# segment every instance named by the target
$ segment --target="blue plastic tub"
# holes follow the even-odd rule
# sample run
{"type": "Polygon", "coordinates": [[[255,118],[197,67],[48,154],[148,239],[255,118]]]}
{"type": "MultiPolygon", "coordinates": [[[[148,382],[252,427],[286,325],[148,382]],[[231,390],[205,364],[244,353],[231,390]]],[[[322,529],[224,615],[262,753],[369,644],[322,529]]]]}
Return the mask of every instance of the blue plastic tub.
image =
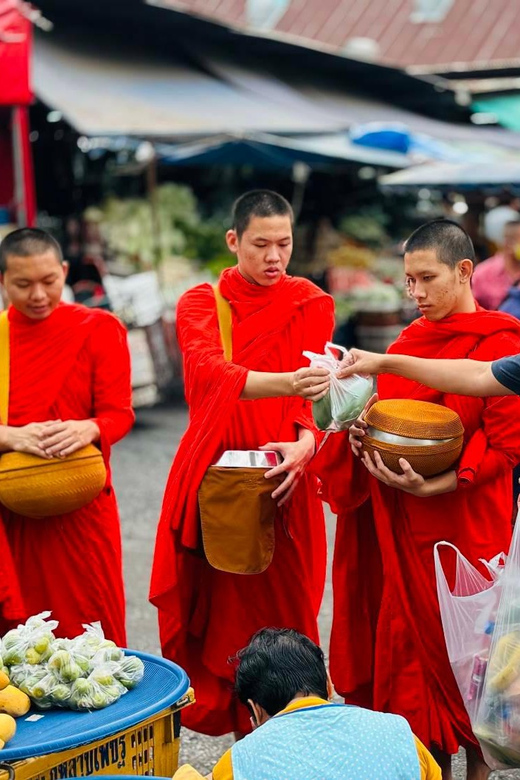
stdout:
{"type": "Polygon", "coordinates": [[[26,717],[17,719],[17,733],[1,752],[0,761],[11,762],[64,751],[92,743],[132,727],[175,704],[184,697],[189,687],[189,679],[182,668],[166,659],[129,650],[124,652],[140,657],[146,666],[143,681],[135,689],[130,691],[114,704],[102,710],[87,712],[75,712],[64,709],[57,709],[40,711],[33,707],[26,717]]]}

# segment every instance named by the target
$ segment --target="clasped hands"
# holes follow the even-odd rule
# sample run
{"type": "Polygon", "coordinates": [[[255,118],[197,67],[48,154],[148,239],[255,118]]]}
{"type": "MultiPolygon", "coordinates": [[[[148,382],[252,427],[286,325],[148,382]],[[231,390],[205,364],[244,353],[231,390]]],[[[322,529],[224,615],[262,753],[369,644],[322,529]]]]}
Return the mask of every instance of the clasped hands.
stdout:
{"type": "Polygon", "coordinates": [[[100,435],[99,427],[93,420],[69,420],[63,421],[58,419],[39,423],[32,423],[19,427],[9,426],[7,430],[6,444],[8,450],[12,451],[29,453],[46,459],[63,458],[98,440],[100,435]]]}

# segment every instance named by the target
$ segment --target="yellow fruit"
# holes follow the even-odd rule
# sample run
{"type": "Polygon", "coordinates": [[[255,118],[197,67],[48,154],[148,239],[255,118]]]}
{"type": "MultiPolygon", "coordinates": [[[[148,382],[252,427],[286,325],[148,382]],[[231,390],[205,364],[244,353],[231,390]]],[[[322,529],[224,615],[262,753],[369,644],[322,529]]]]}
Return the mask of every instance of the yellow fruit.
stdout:
{"type": "Polygon", "coordinates": [[[10,683],[9,677],[8,677],[6,673],[1,670],[0,671],[0,691],[6,688],[10,683]]]}
{"type": "Polygon", "coordinates": [[[1,751],[4,746],[5,746],[5,742],[4,741],[0,739],[0,749],[1,751]]]}
{"type": "Polygon", "coordinates": [[[30,708],[31,703],[29,697],[24,693],[11,685],[8,685],[7,687],[0,691],[0,713],[5,713],[14,717],[20,717],[26,714],[30,708]]]}
{"type": "Polygon", "coordinates": [[[5,743],[12,739],[16,732],[16,723],[15,719],[11,716],[7,714],[0,714],[0,739],[5,743]]]}

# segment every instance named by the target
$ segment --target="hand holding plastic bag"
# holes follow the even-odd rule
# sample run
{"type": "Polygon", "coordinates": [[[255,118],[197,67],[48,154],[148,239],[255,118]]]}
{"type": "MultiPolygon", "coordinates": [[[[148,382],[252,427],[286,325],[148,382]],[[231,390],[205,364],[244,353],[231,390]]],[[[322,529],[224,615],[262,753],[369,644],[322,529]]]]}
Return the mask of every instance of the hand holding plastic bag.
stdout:
{"type": "Polygon", "coordinates": [[[339,352],[343,362],[349,357],[349,352],[344,347],[328,342],[325,346],[325,355],[305,351],[303,355],[309,359],[312,367],[325,368],[330,372],[330,388],[328,393],[321,399],[313,403],[313,416],[317,426],[320,430],[339,431],[347,429],[354,420],[360,415],[373,392],[373,382],[372,378],[356,375],[339,380],[336,375],[340,369],[342,362],[335,357],[333,350],[339,352]]]}

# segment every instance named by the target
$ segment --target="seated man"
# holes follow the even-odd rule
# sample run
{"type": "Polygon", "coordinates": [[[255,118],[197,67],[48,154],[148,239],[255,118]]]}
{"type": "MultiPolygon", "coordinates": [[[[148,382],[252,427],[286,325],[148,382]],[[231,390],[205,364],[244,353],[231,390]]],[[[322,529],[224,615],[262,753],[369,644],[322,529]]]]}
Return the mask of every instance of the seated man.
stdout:
{"type": "MultiPolygon", "coordinates": [[[[286,778],[294,780],[441,780],[440,769],[424,746],[414,737],[407,722],[401,717],[330,702],[332,687],[326,670],[323,652],[311,640],[291,629],[265,628],[255,634],[249,645],[238,654],[236,689],[239,700],[248,707],[254,731],[236,743],[217,763],[208,780],[271,780],[286,778]]],[[[182,768],[176,777],[196,777],[182,768]]]]}

